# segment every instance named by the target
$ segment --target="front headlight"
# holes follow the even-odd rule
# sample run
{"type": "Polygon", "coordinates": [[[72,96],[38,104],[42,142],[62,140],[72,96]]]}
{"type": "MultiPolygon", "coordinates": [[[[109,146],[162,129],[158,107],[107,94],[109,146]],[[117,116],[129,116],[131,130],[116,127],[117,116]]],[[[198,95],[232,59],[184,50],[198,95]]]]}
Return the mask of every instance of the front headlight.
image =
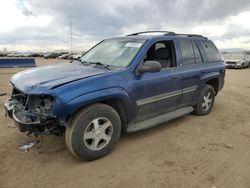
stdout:
{"type": "Polygon", "coordinates": [[[22,93],[13,93],[11,100],[9,102],[12,108],[13,112],[13,117],[17,122],[22,123],[28,124],[33,123],[37,123],[46,122],[48,119],[55,118],[53,114],[55,106],[55,97],[48,95],[26,95],[22,93]]]}

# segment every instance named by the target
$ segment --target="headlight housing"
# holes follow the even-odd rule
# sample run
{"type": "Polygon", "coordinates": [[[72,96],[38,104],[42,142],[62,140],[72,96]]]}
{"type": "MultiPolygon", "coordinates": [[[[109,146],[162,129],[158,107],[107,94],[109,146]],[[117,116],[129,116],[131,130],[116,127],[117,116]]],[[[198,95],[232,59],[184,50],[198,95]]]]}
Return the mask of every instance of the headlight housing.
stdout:
{"type": "Polygon", "coordinates": [[[54,110],[55,104],[55,98],[53,96],[47,95],[32,95],[27,97],[26,106],[27,110],[30,111],[30,110],[36,114],[52,115],[52,114],[54,110]]]}
{"type": "Polygon", "coordinates": [[[20,122],[28,123],[33,122],[44,122],[48,119],[52,118],[55,107],[55,98],[54,96],[41,94],[42,95],[29,95],[25,94],[18,90],[14,88],[13,91],[12,97],[9,103],[12,106],[14,115],[20,122]]]}

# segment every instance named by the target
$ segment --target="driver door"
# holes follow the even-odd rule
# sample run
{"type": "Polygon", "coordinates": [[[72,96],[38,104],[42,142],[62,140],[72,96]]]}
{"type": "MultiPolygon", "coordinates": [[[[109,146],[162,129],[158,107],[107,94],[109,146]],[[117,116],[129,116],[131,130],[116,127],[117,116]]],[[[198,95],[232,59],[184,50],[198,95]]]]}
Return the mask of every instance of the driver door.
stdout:
{"type": "Polygon", "coordinates": [[[165,59],[160,57],[165,57],[170,59],[171,65],[168,67],[163,67],[160,72],[150,73],[146,72],[139,75],[135,77],[134,91],[134,95],[136,100],[137,110],[137,116],[136,121],[139,121],[159,115],[175,109],[179,106],[181,98],[182,93],[181,72],[181,67],[177,66],[174,41],[168,41],[162,41],[158,42],[151,46],[147,52],[146,57],[144,61],[156,61],[161,58],[161,64],[164,63],[165,59]],[[162,55],[157,57],[157,51],[164,51],[159,49],[165,48],[169,50],[169,55],[162,55]]]}

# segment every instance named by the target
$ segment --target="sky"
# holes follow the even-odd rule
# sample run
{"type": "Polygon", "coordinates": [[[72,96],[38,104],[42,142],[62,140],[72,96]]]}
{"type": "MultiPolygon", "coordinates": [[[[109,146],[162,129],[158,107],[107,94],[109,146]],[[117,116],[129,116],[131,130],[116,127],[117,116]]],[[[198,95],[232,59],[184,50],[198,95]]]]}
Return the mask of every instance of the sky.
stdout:
{"type": "Polygon", "coordinates": [[[70,50],[70,26],[72,22],[73,51],[84,51],[88,49],[99,41],[109,37],[120,36],[140,31],[151,30],[160,30],[173,31],[177,33],[190,33],[201,34],[213,40],[219,49],[241,48],[250,50],[250,0],[244,0],[231,1],[227,0],[127,0],[25,0],[0,0],[0,51],[4,49],[19,51],[37,51],[70,50]]]}

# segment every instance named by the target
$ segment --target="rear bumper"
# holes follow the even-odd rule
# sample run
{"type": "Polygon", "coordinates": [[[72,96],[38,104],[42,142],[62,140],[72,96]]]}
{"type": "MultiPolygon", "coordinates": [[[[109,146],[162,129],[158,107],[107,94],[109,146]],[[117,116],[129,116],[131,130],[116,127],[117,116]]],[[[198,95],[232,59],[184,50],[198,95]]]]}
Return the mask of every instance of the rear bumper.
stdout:
{"type": "Polygon", "coordinates": [[[25,132],[38,133],[44,132],[46,129],[51,127],[55,124],[56,120],[56,118],[54,117],[44,117],[43,121],[41,123],[40,119],[39,121],[30,121],[28,116],[24,115],[24,113],[16,108],[14,104],[13,104],[11,100],[9,100],[4,104],[5,110],[5,115],[14,120],[15,124],[21,132],[25,132]],[[22,118],[20,118],[20,113],[22,116],[22,118]]]}

